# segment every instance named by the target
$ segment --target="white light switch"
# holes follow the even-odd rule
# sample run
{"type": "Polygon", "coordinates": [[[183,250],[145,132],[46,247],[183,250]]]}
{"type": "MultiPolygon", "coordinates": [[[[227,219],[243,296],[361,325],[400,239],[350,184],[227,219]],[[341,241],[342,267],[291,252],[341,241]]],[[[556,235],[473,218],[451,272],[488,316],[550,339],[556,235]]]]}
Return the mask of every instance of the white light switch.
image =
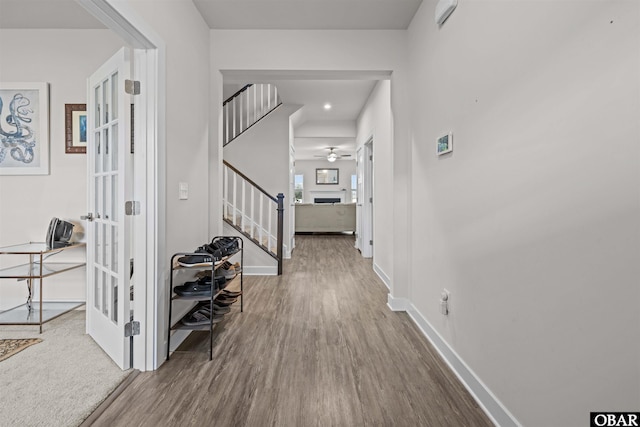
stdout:
{"type": "Polygon", "coordinates": [[[187,200],[188,198],[188,194],[189,190],[188,183],[180,182],[179,185],[179,200],[187,200]]]}

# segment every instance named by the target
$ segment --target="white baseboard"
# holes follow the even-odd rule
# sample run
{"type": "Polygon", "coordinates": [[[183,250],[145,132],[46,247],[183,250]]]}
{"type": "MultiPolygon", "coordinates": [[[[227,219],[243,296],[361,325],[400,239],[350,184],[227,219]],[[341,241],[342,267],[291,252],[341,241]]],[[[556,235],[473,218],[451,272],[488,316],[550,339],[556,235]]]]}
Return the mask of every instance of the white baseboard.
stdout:
{"type": "MultiPolygon", "coordinates": [[[[443,359],[495,425],[503,427],[520,427],[521,425],[517,420],[504,406],[481,380],[477,376],[416,308],[414,305],[402,298],[398,298],[394,300],[405,300],[407,304],[407,313],[434,347],[443,359]]],[[[389,304],[390,308],[392,304],[392,298],[389,294],[389,304]]],[[[397,306],[401,306],[400,301],[397,306]]]]}
{"type": "Polygon", "coordinates": [[[388,301],[387,306],[393,311],[408,311],[410,304],[407,298],[396,298],[394,297],[390,294],[388,294],[388,301]]]}
{"type": "Polygon", "coordinates": [[[183,329],[178,329],[173,332],[171,336],[170,347],[170,352],[174,352],[184,341],[189,335],[192,331],[183,329]]]}
{"type": "Polygon", "coordinates": [[[277,275],[277,266],[245,266],[243,269],[243,274],[248,275],[277,275]]]}
{"type": "Polygon", "coordinates": [[[373,269],[376,274],[377,274],[388,289],[391,290],[391,281],[389,277],[386,274],[378,265],[374,263],[373,265],[373,269]]]}

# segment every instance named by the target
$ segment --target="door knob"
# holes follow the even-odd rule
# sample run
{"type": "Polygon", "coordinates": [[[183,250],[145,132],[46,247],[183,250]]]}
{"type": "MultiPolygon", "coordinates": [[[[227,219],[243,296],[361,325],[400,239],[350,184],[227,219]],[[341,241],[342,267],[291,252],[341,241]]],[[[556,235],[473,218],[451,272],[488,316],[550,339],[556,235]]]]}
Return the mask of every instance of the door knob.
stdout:
{"type": "Polygon", "coordinates": [[[94,217],[92,213],[88,213],[87,215],[82,215],[80,218],[83,220],[93,221],[94,217]]]}

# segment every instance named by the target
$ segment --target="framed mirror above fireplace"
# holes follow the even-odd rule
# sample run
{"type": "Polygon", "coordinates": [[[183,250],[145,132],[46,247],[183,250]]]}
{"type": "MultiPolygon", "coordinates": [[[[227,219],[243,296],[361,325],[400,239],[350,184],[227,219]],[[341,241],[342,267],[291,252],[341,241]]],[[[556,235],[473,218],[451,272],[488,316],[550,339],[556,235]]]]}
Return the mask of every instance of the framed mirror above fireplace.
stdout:
{"type": "Polygon", "coordinates": [[[316,185],[339,185],[339,168],[316,168],[316,185]]]}

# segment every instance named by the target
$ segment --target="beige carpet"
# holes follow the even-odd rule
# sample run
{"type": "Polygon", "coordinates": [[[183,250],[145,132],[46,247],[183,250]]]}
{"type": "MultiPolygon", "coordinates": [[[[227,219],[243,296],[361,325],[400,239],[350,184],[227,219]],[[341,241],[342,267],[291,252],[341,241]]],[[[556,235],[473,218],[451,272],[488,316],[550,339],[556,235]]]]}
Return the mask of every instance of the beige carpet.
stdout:
{"type": "Polygon", "coordinates": [[[40,338],[43,342],[30,346],[0,363],[0,426],[29,426],[68,427],[77,426],[116,388],[129,372],[120,370],[115,364],[85,332],[85,310],[75,310],[44,325],[43,333],[39,335],[37,326],[0,326],[0,339],[40,338]]]}
{"type": "Polygon", "coordinates": [[[30,346],[41,342],[41,339],[0,339],[0,361],[4,360],[17,353],[25,349],[30,346]]]}

